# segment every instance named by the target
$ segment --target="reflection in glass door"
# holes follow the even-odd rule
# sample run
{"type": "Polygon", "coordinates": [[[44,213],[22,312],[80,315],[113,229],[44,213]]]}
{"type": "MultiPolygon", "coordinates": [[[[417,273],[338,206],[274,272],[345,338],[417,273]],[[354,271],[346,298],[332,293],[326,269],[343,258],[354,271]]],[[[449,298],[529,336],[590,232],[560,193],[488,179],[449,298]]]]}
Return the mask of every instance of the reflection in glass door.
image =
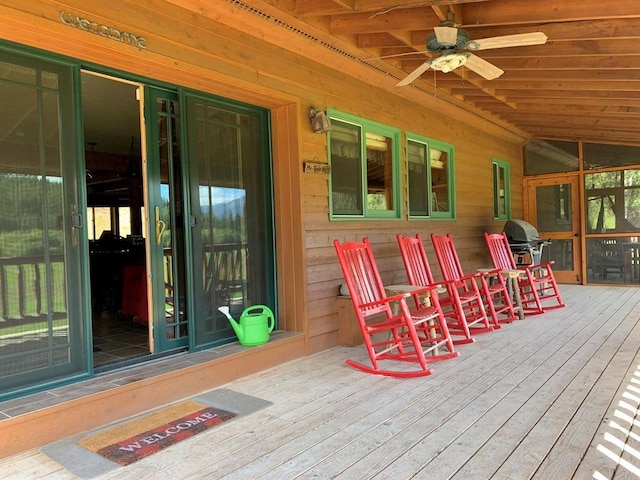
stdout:
{"type": "Polygon", "coordinates": [[[74,98],[72,94],[72,68],[7,53],[0,51],[0,103],[3,107],[0,119],[0,297],[0,398],[26,385],[37,385],[87,371],[86,346],[82,321],[83,303],[80,270],[80,257],[82,225],[77,192],[77,161],[75,131],[74,98]]]}
{"type": "Polygon", "coordinates": [[[557,281],[563,283],[580,283],[580,219],[578,177],[564,177],[555,179],[538,179],[526,180],[526,190],[528,194],[528,217],[537,229],[540,236],[543,240],[551,240],[551,245],[543,247],[542,260],[551,260],[555,261],[553,268],[557,281]]]}
{"type": "Polygon", "coordinates": [[[275,281],[273,225],[268,114],[262,109],[224,103],[190,95],[186,99],[186,115],[188,126],[189,175],[194,273],[194,292],[195,347],[203,347],[237,340],[227,318],[218,311],[219,306],[229,306],[232,315],[237,319],[246,307],[263,304],[275,311],[275,281]]]}

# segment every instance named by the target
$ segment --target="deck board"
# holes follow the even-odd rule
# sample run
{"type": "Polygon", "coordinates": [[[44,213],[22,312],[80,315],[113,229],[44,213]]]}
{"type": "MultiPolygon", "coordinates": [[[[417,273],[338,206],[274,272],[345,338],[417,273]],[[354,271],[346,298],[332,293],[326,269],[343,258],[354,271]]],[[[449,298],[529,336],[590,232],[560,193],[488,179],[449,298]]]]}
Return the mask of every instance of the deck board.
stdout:
{"type": "MultiPolygon", "coordinates": [[[[364,347],[339,347],[228,383],[224,387],[273,402],[271,406],[201,434],[129,466],[103,475],[100,479],[192,479],[209,478],[240,479],[378,478],[481,479],[623,479],[640,477],[640,369],[640,288],[561,286],[567,307],[505,325],[499,331],[477,336],[474,344],[459,346],[460,358],[432,363],[433,376],[401,380],[365,374],[344,365],[345,358],[366,361],[364,347]]],[[[74,478],[38,451],[0,460],[0,470],[25,478],[74,478]]]]}

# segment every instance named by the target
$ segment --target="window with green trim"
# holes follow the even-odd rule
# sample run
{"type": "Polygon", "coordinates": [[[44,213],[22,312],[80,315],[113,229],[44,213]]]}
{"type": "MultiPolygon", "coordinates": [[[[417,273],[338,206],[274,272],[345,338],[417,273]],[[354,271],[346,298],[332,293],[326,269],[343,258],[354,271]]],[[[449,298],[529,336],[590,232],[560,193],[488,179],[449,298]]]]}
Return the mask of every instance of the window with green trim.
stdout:
{"type": "Polygon", "coordinates": [[[329,151],[329,160],[331,165],[330,188],[330,215],[332,219],[341,219],[400,218],[401,213],[399,160],[400,156],[400,130],[340,112],[328,110],[332,126],[328,135],[329,151]]]}
{"type": "Polygon", "coordinates": [[[455,186],[454,163],[454,147],[450,144],[408,133],[407,138],[407,173],[408,209],[410,218],[444,218],[451,219],[455,218],[455,186]]]}
{"type": "Polygon", "coordinates": [[[507,162],[494,158],[492,162],[493,196],[493,217],[497,220],[507,220],[511,218],[510,183],[510,166],[507,162]]]}

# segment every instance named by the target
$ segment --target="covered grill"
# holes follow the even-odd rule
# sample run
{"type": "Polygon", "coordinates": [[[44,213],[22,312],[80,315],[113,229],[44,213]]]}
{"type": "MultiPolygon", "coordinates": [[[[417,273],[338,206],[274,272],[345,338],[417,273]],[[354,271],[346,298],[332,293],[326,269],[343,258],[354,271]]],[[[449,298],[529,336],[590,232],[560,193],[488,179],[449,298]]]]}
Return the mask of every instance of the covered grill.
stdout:
{"type": "Polygon", "coordinates": [[[512,252],[518,266],[527,265],[536,265],[540,263],[542,256],[543,247],[551,244],[551,240],[543,241],[540,237],[538,232],[534,226],[523,220],[509,220],[504,226],[503,231],[506,235],[512,252]]]}

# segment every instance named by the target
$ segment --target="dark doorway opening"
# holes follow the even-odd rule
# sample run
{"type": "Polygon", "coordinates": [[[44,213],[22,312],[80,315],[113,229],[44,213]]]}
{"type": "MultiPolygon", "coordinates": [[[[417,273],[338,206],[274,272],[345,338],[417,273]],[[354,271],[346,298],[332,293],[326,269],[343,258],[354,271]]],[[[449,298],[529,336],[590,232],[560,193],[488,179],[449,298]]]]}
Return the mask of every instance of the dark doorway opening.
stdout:
{"type": "Polygon", "coordinates": [[[91,308],[92,314],[94,368],[99,369],[139,359],[150,354],[145,249],[142,215],[144,200],[142,165],[142,141],[139,98],[139,85],[83,71],[82,78],[82,106],[84,127],[87,198],[87,227],[90,251],[91,308]]]}

